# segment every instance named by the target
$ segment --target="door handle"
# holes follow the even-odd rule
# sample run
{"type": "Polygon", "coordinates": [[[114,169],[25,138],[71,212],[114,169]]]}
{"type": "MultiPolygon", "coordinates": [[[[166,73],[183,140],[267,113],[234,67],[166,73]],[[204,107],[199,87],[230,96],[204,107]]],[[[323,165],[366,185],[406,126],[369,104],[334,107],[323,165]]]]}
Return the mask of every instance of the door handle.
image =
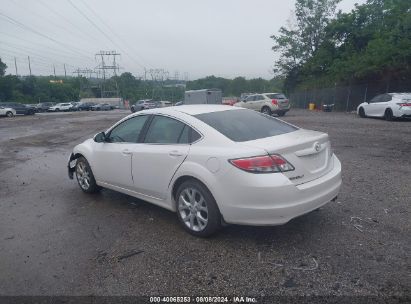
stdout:
{"type": "Polygon", "coordinates": [[[125,148],[122,152],[122,154],[127,155],[131,155],[132,153],[130,150],[126,149],[125,148]]]}
{"type": "Polygon", "coordinates": [[[184,155],[180,152],[175,150],[174,151],[170,151],[169,154],[171,156],[176,157],[184,155]]]}

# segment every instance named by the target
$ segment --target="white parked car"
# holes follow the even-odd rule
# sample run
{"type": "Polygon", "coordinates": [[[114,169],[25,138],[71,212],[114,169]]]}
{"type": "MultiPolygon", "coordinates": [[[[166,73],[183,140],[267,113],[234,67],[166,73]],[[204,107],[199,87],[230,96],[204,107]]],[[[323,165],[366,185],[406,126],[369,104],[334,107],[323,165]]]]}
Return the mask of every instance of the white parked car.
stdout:
{"type": "Polygon", "coordinates": [[[357,108],[357,112],[360,117],[382,117],[389,121],[398,118],[406,117],[411,118],[411,93],[388,93],[382,94],[376,96],[369,101],[361,103],[357,108]]]}
{"type": "Polygon", "coordinates": [[[286,223],[292,219],[316,209],[337,197],[341,184],[341,165],[331,148],[328,135],[320,132],[301,129],[277,119],[254,111],[225,105],[184,105],[179,107],[170,107],[145,110],[129,115],[104,132],[98,134],[75,147],[69,159],[68,168],[69,178],[76,176],[79,185],[83,191],[89,193],[97,191],[102,187],[125,193],[176,212],[179,220],[185,229],[196,236],[207,236],[218,230],[223,223],[254,225],[278,225],[286,223]]]}
{"type": "Polygon", "coordinates": [[[71,103],[59,103],[55,105],[50,107],[48,110],[49,111],[55,112],[64,111],[69,111],[73,108],[73,104],[71,103]]]}
{"type": "Polygon", "coordinates": [[[249,95],[244,99],[239,102],[235,103],[234,106],[250,109],[261,112],[268,115],[276,114],[279,116],[284,116],[290,109],[290,105],[289,101],[284,94],[280,93],[264,93],[260,94],[253,94],[249,95]]]}
{"type": "Polygon", "coordinates": [[[16,111],[15,109],[6,107],[0,106],[0,116],[14,117],[16,115],[16,111]]]}

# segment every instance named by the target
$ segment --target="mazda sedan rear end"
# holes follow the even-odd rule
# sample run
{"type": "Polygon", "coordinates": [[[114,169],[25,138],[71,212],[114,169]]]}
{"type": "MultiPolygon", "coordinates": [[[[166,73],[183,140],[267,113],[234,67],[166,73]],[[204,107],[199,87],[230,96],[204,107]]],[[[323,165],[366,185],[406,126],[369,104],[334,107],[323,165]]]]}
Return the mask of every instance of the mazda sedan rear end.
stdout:
{"type": "Polygon", "coordinates": [[[191,105],[145,110],[127,117],[106,131],[75,147],[69,161],[69,176],[75,172],[81,189],[86,192],[93,192],[104,186],[145,200],[176,212],[179,220],[186,230],[195,236],[208,236],[215,232],[225,223],[252,225],[281,225],[296,217],[316,209],[337,197],[341,184],[341,164],[333,153],[328,136],[324,133],[302,129],[267,115],[241,108],[215,105],[191,105]]]}

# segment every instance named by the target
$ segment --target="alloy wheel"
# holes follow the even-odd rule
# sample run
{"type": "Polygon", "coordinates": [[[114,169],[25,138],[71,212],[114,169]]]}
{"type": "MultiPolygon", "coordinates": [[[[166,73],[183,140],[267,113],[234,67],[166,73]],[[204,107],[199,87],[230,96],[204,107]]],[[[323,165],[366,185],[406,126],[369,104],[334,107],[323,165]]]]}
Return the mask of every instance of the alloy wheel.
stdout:
{"type": "Polygon", "coordinates": [[[77,179],[79,183],[81,188],[85,190],[88,190],[90,186],[90,172],[87,166],[84,162],[79,162],[77,165],[76,169],[76,173],[77,179]]]}
{"type": "Polygon", "coordinates": [[[208,221],[208,211],[207,204],[203,196],[199,191],[194,188],[185,188],[181,193],[178,200],[178,211],[185,225],[191,230],[197,232],[203,231],[207,227],[208,221]]]}

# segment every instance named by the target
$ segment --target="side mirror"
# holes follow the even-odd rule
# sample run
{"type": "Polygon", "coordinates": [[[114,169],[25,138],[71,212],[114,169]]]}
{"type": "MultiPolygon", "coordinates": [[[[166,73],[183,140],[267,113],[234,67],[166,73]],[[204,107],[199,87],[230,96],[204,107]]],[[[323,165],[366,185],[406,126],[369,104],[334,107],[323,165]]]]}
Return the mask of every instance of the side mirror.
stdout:
{"type": "Polygon", "coordinates": [[[97,134],[94,137],[94,141],[98,143],[105,142],[106,140],[106,136],[104,132],[101,132],[97,134]]]}

